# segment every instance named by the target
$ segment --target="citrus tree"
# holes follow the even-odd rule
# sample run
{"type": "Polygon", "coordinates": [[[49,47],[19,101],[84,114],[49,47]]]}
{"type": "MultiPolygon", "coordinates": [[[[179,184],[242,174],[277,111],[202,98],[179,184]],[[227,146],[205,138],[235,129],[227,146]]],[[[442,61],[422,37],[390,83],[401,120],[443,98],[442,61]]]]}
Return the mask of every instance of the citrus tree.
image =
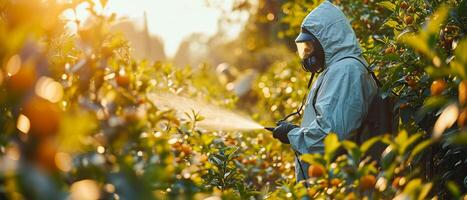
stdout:
{"type": "MultiPolygon", "coordinates": [[[[307,155],[302,158],[312,164],[309,173],[312,178],[308,195],[314,198],[342,198],[350,196],[357,198],[388,198],[393,196],[417,198],[427,198],[427,195],[435,195],[442,198],[460,198],[466,191],[465,156],[461,155],[465,150],[465,101],[464,97],[466,72],[465,53],[466,39],[465,41],[466,1],[450,1],[446,2],[434,1],[332,1],[347,15],[364,51],[363,55],[384,85],[380,89],[381,96],[396,100],[393,111],[398,117],[400,133],[394,134],[393,139],[383,137],[382,142],[388,146],[379,161],[366,160],[365,151],[376,141],[372,140],[359,148],[348,140],[337,146],[346,149],[347,155],[332,159],[334,150],[330,150],[324,155],[307,155]]],[[[258,93],[264,97],[260,105],[263,110],[270,109],[274,114],[274,121],[294,111],[301,101],[297,94],[303,93],[305,76],[299,69],[297,61],[279,64],[261,77],[257,85],[258,93]],[[287,104],[277,103],[274,98],[280,99],[287,104]],[[294,88],[293,92],[286,87],[294,88]]],[[[301,21],[320,1],[304,1],[283,2],[282,9],[285,15],[279,20],[288,26],[280,35],[293,39],[300,30],[301,21]]],[[[284,194],[307,195],[299,188],[293,185],[284,189],[284,194]]]]}
{"type": "MultiPolygon", "coordinates": [[[[307,78],[301,70],[291,45],[305,14],[318,5],[319,1],[278,1],[270,4],[266,1],[259,1],[258,11],[249,23],[262,23],[262,31],[249,30],[243,36],[255,35],[252,40],[266,39],[248,51],[260,54],[271,51],[260,49],[284,44],[289,51],[284,58],[267,64],[251,89],[249,102],[237,98],[220,83],[211,66],[204,64],[195,70],[191,68],[179,68],[163,61],[153,62],[132,59],[130,46],[122,35],[110,30],[117,16],[103,14],[98,8],[106,6],[107,1],[79,0],[68,1],[16,0],[0,0],[0,7],[0,198],[5,199],[201,199],[212,197],[227,199],[308,197],[333,199],[354,198],[426,198],[436,196],[443,198],[462,198],[466,190],[465,167],[466,138],[465,127],[466,77],[465,2],[449,1],[444,4],[437,1],[334,1],[348,15],[364,49],[364,55],[383,82],[382,94],[397,100],[394,111],[400,114],[400,132],[371,139],[359,146],[350,141],[338,141],[333,133],[326,140],[326,150],[324,155],[305,155],[301,158],[312,165],[307,171],[311,178],[304,184],[294,182],[294,158],[288,147],[274,140],[267,131],[213,131],[202,129],[196,124],[204,119],[196,111],[184,113],[183,117],[174,110],[159,107],[151,97],[151,93],[164,92],[206,101],[229,109],[247,102],[254,119],[268,126],[298,108],[304,95],[307,78]],[[379,161],[369,158],[366,152],[377,142],[385,143],[387,147],[379,161]],[[74,17],[79,6],[86,6],[90,22],[82,22],[74,17]],[[274,43],[276,35],[281,39],[274,43]]],[[[235,9],[251,9],[253,4],[243,1],[235,9]]],[[[242,54],[242,63],[249,59],[248,54],[242,54]]]]}

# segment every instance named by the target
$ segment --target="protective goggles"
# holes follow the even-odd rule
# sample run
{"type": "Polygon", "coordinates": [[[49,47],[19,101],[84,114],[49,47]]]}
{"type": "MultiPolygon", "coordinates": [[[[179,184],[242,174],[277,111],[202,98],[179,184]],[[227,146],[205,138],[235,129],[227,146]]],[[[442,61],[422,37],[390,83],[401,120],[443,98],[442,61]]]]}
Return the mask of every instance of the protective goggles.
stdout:
{"type": "Polygon", "coordinates": [[[318,43],[318,39],[306,29],[302,27],[300,34],[298,36],[295,41],[296,44],[299,57],[302,59],[309,57],[313,54],[315,50],[314,45],[316,43],[318,43]]]}
{"type": "Polygon", "coordinates": [[[314,50],[314,46],[312,42],[308,41],[309,42],[304,42],[296,43],[298,54],[300,58],[300,59],[304,59],[309,57],[313,55],[314,50]]]}

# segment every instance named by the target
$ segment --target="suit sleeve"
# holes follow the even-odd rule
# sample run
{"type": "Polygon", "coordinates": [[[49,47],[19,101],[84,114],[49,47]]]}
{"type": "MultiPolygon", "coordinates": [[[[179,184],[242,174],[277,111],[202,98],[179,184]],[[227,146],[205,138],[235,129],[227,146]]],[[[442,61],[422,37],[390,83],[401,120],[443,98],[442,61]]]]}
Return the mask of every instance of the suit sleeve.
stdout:
{"type": "Polygon", "coordinates": [[[309,124],[302,124],[302,127],[296,128],[289,132],[288,137],[293,149],[301,153],[322,153],[324,149],[323,139],[331,132],[338,134],[340,140],[347,138],[350,133],[360,127],[363,118],[366,114],[372,98],[377,91],[368,91],[368,74],[359,65],[344,65],[334,67],[334,69],[330,68],[323,78],[322,84],[319,88],[314,109],[311,101],[307,109],[313,109],[316,116],[309,124]]]}

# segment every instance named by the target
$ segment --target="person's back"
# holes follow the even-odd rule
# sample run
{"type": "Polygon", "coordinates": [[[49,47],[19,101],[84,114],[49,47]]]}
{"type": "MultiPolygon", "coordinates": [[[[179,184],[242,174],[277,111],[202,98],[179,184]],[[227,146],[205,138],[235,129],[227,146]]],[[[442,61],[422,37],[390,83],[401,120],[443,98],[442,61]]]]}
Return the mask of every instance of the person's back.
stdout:
{"type": "MultiPolygon", "coordinates": [[[[283,128],[279,125],[274,133],[274,137],[279,138],[284,131],[287,138],[280,141],[289,141],[292,148],[300,154],[311,153],[320,153],[324,152],[324,148],[323,139],[331,132],[336,133],[340,140],[347,139],[351,133],[359,128],[367,113],[370,105],[377,92],[377,87],[375,82],[366,67],[367,63],[362,56],[362,52],[355,34],[343,13],[336,7],[328,1],[324,1],[303,20],[302,27],[302,33],[297,37],[297,42],[301,42],[304,34],[310,34],[318,40],[324,52],[324,63],[323,70],[316,81],[312,85],[305,104],[303,118],[300,126],[287,126],[285,122],[283,128]]],[[[307,174],[302,174],[298,163],[296,167],[297,180],[307,179],[307,174]]],[[[308,167],[303,161],[302,166],[305,172],[308,167]]]]}

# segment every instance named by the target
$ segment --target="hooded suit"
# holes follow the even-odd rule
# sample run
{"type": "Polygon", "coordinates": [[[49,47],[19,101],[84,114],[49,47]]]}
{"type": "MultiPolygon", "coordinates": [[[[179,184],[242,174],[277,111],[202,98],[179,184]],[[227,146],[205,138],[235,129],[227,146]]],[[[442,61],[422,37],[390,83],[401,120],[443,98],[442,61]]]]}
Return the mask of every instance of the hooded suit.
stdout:
{"type": "MultiPolygon", "coordinates": [[[[324,153],[324,138],[330,133],[336,133],[340,140],[349,138],[350,133],[358,129],[362,123],[368,111],[370,105],[377,92],[377,87],[376,83],[369,72],[366,68],[367,63],[362,56],[362,51],[354,32],[344,14],[338,8],[328,1],[325,1],[307,15],[303,21],[302,26],[317,38],[323,48],[325,56],[325,68],[313,84],[308,94],[305,104],[303,118],[300,127],[292,129],[288,134],[288,138],[293,149],[301,154],[310,153],[324,153]]],[[[302,174],[296,162],[296,176],[298,181],[308,177],[306,174],[302,174]]],[[[307,163],[301,162],[305,171],[308,167],[307,163]]]]}

